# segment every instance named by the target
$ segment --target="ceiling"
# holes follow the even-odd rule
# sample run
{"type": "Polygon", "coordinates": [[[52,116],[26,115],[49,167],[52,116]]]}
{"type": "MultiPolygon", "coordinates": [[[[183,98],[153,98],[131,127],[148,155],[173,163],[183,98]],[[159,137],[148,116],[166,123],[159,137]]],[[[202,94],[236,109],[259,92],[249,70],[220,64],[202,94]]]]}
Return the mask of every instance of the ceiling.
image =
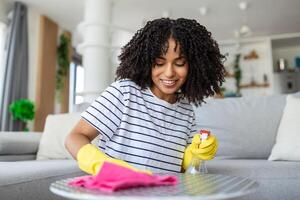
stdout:
{"type": "MultiPolygon", "coordinates": [[[[166,15],[172,18],[183,17],[196,19],[202,24],[206,26],[217,40],[222,40],[229,39],[234,37],[234,30],[239,30],[243,24],[247,24],[252,29],[252,36],[258,36],[278,34],[300,32],[300,0],[244,0],[248,2],[248,9],[245,11],[240,10],[238,4],[243,0],[112,0],[113,4],[112,19],[112,24],[118,26],[134,31],[142,26],[145,20],[161,17],[166,15]],[[207,15],[201,16],[199,9],[202,5],[207,7],[207,15]]],[[[69,30],[74,31],[79,22],[83,20],[84,4],[84,0],[18,0],[25,3],[35,9],[39,12],[44,14],[56,21],[64,28],[69,30]]],[[[3,0],[11,4],[15,0],[3,0]]]]}

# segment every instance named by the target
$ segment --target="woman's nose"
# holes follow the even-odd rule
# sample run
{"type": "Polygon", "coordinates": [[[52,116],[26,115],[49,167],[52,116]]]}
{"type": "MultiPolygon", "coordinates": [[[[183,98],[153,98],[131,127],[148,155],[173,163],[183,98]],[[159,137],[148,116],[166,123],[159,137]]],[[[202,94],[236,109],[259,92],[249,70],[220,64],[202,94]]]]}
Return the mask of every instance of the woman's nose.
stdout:
{"type": "Polygon", "coordinates": [[[166,67],[164,72],[165,76],[170,77],[174,76],[175,72],[172,64],[168,64],[166,67]]]}

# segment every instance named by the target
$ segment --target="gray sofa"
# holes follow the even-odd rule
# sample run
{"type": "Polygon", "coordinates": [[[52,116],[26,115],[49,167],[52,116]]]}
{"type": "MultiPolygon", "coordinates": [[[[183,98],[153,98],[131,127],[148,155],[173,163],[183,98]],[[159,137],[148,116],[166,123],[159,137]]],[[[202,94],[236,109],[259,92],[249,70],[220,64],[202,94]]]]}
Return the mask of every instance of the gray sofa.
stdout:
{"type": "MultiPolygon", "coordinates": [[[[200,129],[210,129],[217,137],[219,141],[219,148],[215,159],[207,162],[208,169],[209,173],[241,176],[250,178],[257,181],[260,185],[257,192],[238,199],[260,199],[296,200],[300,199],[300,161],[269,161],[268,159],[271,153],[274,144],[275,144],[277,132],[286,102],[286,95],[276,95],[274,96],[248,97],[240,98],[213,99],[207,100],[207,103],[201,107],[195,108],[196,118],[197,124],[200,129]]],[[[294,96],[300,97],[300,93],[295,93],[294,96]]]]}
{"type": "Polygon", "coordinates": [[[20,132],[1,132],[0,135],[0,200],[24,199],[33,200],[63,199],[49,191],[49,185],[53,182],[65,178],[83,175],[74,160],[35,160],[36,154],[39,144],[41,133],[35,132],[24,133],[20,132]]]}
{"type": "MultiPolygon", "coordinates": [[[[268,199],[293,200],[300,199],[300,162],[278,161],[267,161],[275,141],[278,127],[282,114],[285,103],[285,95],[274,96],[243,98],[209,99],[202,107],[195,108],[197,123],[200,128],[210,129],[216,135],[219,140],[219,150],[215,159],[207,162],[208,172],[212,173],[247,177],[257,181],[261,185],[255,194],[253,193],[238,199],[268,199]]],[[[40,138],[41,133],[8,133],[0,133],[0,200],[23,199],[64,199],[49,192],[49,186],[51,182],[64,178],[78,176],[83,174],[78,168],[74,160],[34,160],[40,138]]]]}

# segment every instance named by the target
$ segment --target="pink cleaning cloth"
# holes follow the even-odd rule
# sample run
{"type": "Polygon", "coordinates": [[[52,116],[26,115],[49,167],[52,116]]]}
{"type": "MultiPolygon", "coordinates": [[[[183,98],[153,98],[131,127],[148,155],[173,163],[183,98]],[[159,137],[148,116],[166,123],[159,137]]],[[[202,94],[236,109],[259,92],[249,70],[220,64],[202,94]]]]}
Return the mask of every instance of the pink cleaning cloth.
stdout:
{"type": "Polygon", "coordinates": [[[92,176],[88,175],[86,176],[78,177],[69,182],[68,184],[74,186],[79,186],[84,187],[90,189],[99,189],[105,192],[113,192],[117,190],[145,186],[154,186],[175,185],[179,182],[176,176],[168,175],[150,175],[145,173],[137,172],[132,170],[109,162],[105,162],[96,176],[92,176]]]}

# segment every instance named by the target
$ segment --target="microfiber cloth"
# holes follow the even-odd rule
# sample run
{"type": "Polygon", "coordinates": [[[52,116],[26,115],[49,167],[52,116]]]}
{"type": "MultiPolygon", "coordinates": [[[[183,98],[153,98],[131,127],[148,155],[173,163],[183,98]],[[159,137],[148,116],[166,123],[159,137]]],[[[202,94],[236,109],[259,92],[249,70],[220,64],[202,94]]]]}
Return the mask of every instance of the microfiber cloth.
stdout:
{"type": "Polygon", "coordinates": [[[98,189],[105,192],[113,192],[117,190],[125,189],[129,188],[145,186],[156,186],[173,185],[177,185],[178,181],[177,177],[172,175],[150,175],[145,173],[137,172],[132,170],[109,162],[105,162],[102,166],[99,172],[96,176],[90,176],[90,175],[78,177],[69,182],[68,184],[74,186],[79,186],[84,187],[90,189],[98,189]]]}

